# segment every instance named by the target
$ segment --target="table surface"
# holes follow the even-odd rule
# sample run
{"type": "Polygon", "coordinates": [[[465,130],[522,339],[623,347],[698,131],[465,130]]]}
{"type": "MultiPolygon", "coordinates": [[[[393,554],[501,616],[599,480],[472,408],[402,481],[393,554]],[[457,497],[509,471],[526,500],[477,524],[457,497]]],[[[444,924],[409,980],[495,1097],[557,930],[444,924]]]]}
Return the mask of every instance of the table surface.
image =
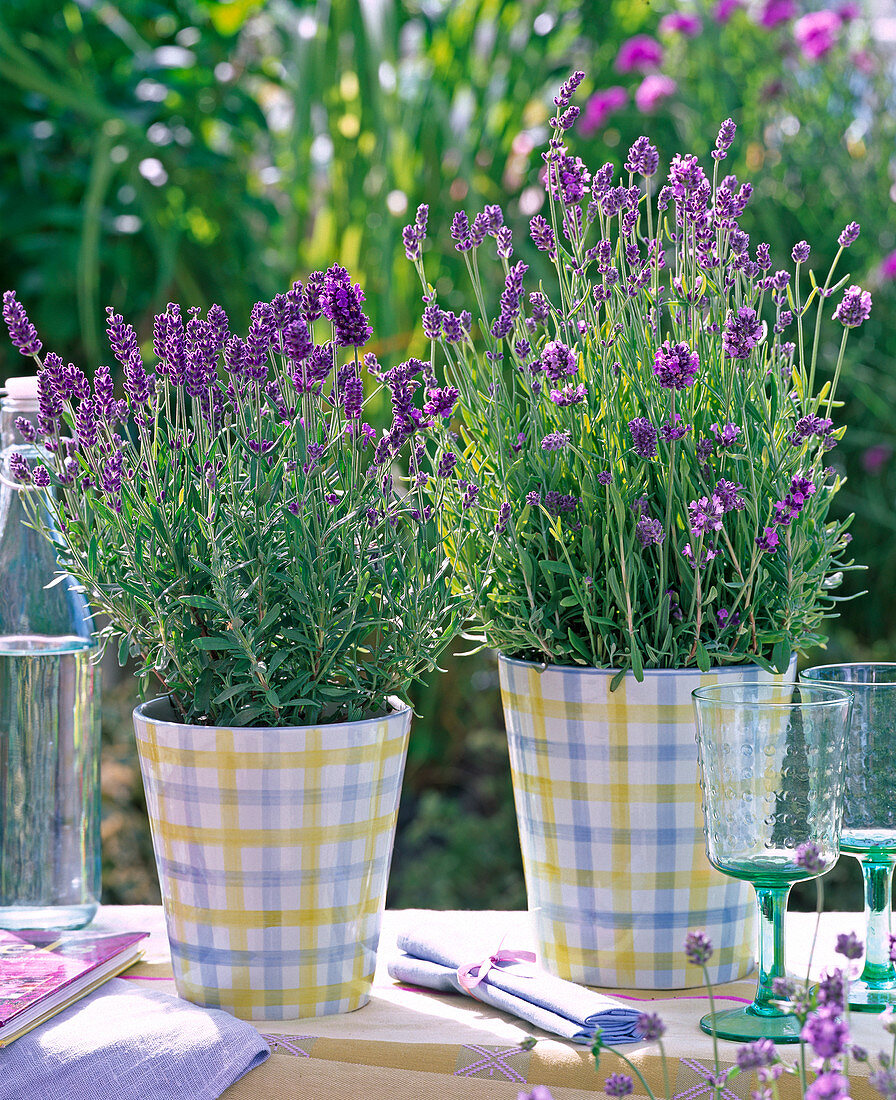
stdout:
{"type": "MultiPolygon", "coordinates": [[[[580,1100],[603,1092],[603,1081],[611,1072],[631,1072],[612,1052],[604,1053],[598,1073],[588,1050],[540,1032],[529,1025],[465,996],[427,992],[391,981],[386,970],[399,931],[428,921],[424,909],[386,912],[370,1004],[353,1013],[312,1019],[254,1024],[273,1048],[271,1058],[225,1092],[225,1100],[353,1100],[363,1097],[409,1100],[481,1097],[485,1100],[514,1100],[538,1084],[549,1086],[555,1100],[580,1100]],[[520,1046],[530,1036],[539,1040],[531,1052],[520,1046]]],[[[668,1029],[663,1043],[669,1060],[671,1093],[680,1100],[710,1100],[712,1090],[707,1080],[714,1068],[712,1039],[698,1029],[698,1019],[708,1009],[705,991],[698,988],[677,993],[662,991],[607,991],[621,999],[659,1013],[668,1029]]],[[[126,973],[135,982],[152,980],[154,988],[175,994],[161,906],[103,906],[91,927],[100,930],[138,929],[151,931],[144,961],[126,973]]],[[[506,948],[533,949],[528,914],[515,912],[459,912],[439,915],[463,928],[472,920],[506,948]]],[[[825,913],[822,918],[811,967],[812,976],[844,960],[832,952],[837,933],[853,931],[862,937],[864,917],[857,913],[825,913]]],[[[798,975],[807,973],[815,923],[814,914],[787,914],[788,971],[798,975]]],[[[661,1060],[656,1043],[637,1043],[621,1048],[643,1074],[658,1098],[665,1095],[661,1060]]],[[[875,1014],[851,1014],[852,1039],[874,1053],[892,1045],[875,1014]]],[[[756,977],[714,990],[720,1008],[751,999],[756,977]]],[[[734,1077],[723,1092],[724,1100],[745,1100],[756,1085],[753,1073],[734,1077]]],[[[733,1064],[738,1044],[719,1041],[719,1056],[722,1067],[733,1064]]],[[[862,1078],[853,1081],[853,1098],[878,1096],[862,1078]]],[[[783,1078],[781,1097],[798,1096],[795,1079],[783,1078]]],[[[798,1047],[780,1047],[789,1062],[795,1058],[798,1047]]],[[[636,1083],[635,1097],[648,1095],[643,1085],[636,1083]]]]}

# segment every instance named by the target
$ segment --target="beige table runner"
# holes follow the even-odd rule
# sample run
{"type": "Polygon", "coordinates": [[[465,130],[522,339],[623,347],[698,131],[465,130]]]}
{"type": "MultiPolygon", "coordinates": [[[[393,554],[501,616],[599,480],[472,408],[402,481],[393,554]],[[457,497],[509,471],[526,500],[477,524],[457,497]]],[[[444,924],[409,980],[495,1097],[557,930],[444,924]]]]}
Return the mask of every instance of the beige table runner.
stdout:
{"type": "MultiPolygon", "coordinates": [[[[386,912],[371,1003],[353,1014],[255,1025],[272,1046],[272,1057],[225,1093],[226,1100],[359,1100],[367,1097],[412,1100],[476,1097],[514,1100],[537,1084],[549,1086],[556,1100],[577,1100],[603,1092],[603,1081],[611,1072],[630,1072],[611,1052],[604,1053],[598,1073],[588,1050],[553,1038],[467,997],[422,991],[392,982],[385,969],[399,930],[428,919],[424,910],[386,912]],[[539,1040],[531,1051],[521,1045],[529,1036],[539,1040]]],[[[698,1029],[698,1019],[709,1009],[704,990],[697,988],[675,994],[663,991],[609,991],[613,995],[661,1015],[668,1029],[665,1039],[672,1095],[680,1100],[700,1100],[713,1094],[709,1079],[715,1071],[712,1040],[698,1029]]],[[[142,928],[152,932],[145,961],[127,973],[132,981],[151,980],[155,988],[174,993],[161,907],[102,907],[95,923],[99,929],[142,928]]],[[[505,912],[460,912],[449,915],[461,930],[470,920],[493,931],[496,947],[504,936],[504,948],[532,948],[527,914],[505,912]]],[[[812,966],[813,975],[834,962],[833,946],[838,932],[862,931],[862,914],[825,914],[812,966]]],[[[788,914],[788,967],[795,973],[805,973],[814,925],[814,915],[788,914]]],[[[657,1097],[665,1096],[662,1066],[655,1043],[639,1043],[622,1048],[640,1070],[657,1097]]],[[[852,1038],[874,1054],[892,1043],[874,1014],[852,1014],[852,1038]]],[[[715,994],[721,1008],[752,998],[754,980],[719,987],[715,994]]],[[[724,1100],[746,1100],[756,1084],[754,1073],[735,1076],[723,1093],[724,1100]]],[[[734,1064],[738,1043],[719,1042],[721,1069],[734,1064]]],[[[863,1100],[880,1096],[854,1073],[853,1098],[863,1100]]],[[[779,1090],[783,1100],[799,1096],[795,1078],[782,1078],[779,1090]]],[[[785,1059],[794,1060],[797,1047],[781,1047],[785,1059]]],[[[644,1087],[636,1080],[635,1097],[647,1096],[644,1087]]]]}

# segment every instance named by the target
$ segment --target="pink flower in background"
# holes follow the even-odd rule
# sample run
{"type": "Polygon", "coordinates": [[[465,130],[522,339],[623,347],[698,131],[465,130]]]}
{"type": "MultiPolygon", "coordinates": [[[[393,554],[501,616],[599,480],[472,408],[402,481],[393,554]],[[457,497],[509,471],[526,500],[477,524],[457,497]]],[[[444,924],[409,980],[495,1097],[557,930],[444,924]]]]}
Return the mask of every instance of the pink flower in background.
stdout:
{"type": "Polygon", "coordinates": [[[596,91],[586,102],[579,124],[580,132],[586,136],[604,128],[610,115],[628,104],[628,92],[623,87],[613,86],[608,88],[596,91]]]}
{"type": "Polygon", "coordinates": [[[714,20],[719,24],[726,24],[735,10],[743,7],[743,0],[718,0],[713,13],[714,20]]]}
{"type": "Polygon", "coordinates": [[[639,111],[647,113],[653,110],[659,102],[675,93],[677,89],[677,84],[673,79],[663,74],[648,74],[635,92],[635,104],[639,111]]]}
{"type": "Polygon", "coordinates": [[[881,278],[885,280],[896,279],[896,250],[885,256],[881,264],[880,271],[881,278]]]}
{"type": "Polygon", "coordinates": [[[615,62],[615,68],[623,74],[635,70],[644,72],[661,64],[663,57],[663,48],[657,40],[647,35],[637,35],[622,43],[615,62]]]}
{"type": "Polygon", "coordinates": [[[822,10],[805,14],[794,24],[794,36],[800,51],[808,60],[817,60],[823,57],[836,45],[842,24],[839,14],[831,10],[822,10]]]}
{"type": "Polygon", "coordinates": [[[661,34],[674,34],[679,33],[688,37],[696,37],[702,31],[702,22],[696,15],[684,12],[672,12],[662,17],[659,23],[658,29],[661,34]]]}
{"type": "Polygon", "coordinates": [[[865,450],[861,459],[864,470],[870,474],[879,474],[892,456],[893,452],[892,447],[886,444],[875,444],[865,450]]]}
{"type": "Polygon", "coordinates": [[[862,9],[861,4],[852,0],[848,0],[840,6],[837,12],[841,20],[845,23],[861,18],[862,14],[862,9]]]}
{"type": "Polygon", "coordinates": [[[796,6],[794,0],[765,0],[759,14],[758,22],[760,26],[770,29],[795,17],[796,13],[796,6]]]}
{"type": "Polygon", "coordinates": [[[850,60],[857,70],[868,76],[876,71],[877,65],[875,58],[868,52],[863,50],[859,50],[851,55],[850,60]]]}

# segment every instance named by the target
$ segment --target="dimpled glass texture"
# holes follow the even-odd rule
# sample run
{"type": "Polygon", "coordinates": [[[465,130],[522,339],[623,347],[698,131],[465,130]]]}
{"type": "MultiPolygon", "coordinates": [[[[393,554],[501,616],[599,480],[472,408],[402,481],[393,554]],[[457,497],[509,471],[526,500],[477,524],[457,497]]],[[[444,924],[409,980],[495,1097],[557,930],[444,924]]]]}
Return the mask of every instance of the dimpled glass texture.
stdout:
{"type": "Polygon", "coordinates": [[[722,872],[752,883],[756,891],[760,914],[759,981],[752,1005],[706,1016],[700,1022],[704,1031],[737,1041],[767,1038],[780,1042],[798,1042],[799,1022],[775,1003],[773,980],[786,974],[784,956],[784,914],[791,883],[829,871],[839,856],[839,831],[843,805],[846,739],[852,695],[841,688],[811,685],[746,683],[705,687],[694,691],[708,860],[722,872]],[[805,844],[814,844],[818,859],[809,867],[802,865],[797,852],[805,844]]]}
{"type": "Polygon", "coordinates": [[[855,697],[847,743],[846,791],[840,849],[858,859],[863,873],[866,921],[864,968],[849,990],[849,1003],[855,1010],[880,1012],[896,1002],[896,969],[889,952],[893,868],[896,863],[896,663],[857,663],[810,667],[799,675],[804,683],[835,685],[850,690],[855,697]]]}

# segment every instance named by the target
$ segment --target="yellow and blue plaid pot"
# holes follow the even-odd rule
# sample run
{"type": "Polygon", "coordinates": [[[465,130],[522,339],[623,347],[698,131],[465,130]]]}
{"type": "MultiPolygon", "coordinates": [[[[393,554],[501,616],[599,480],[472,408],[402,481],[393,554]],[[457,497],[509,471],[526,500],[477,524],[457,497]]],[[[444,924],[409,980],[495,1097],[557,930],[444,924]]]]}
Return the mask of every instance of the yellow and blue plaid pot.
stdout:
{"type": "Polygon", "coordinates": [[[201,1005],[222,1008],[245,1020],[275,1020],[326,1015],[356,1010],[369,1000],[412,713],[400,703],[383,719],[315,727],[267,728],[218,728],[177,724],[165,699],[137,707],[134,721],[176,984],[181,997],[201,1005]]]}
{"type": "Polygon", "coordinates": [[[687,931],[705,929],[716,948],[708,966],[714,984],[739,979],[754,967],[755,903],[750,885],[727,877],[713,869],[706,858],[692,695],[693,688],[720,682],[771,678],[757,667],[743,666],[700,671],[646,670],[641,684],[629,672],[615,692],[608,690],[615,670],[545,666],[500,657],[500,679],[529,906],[534,922],[543,966],[565,979],[608,988],[686,989],[703,983],[702,969],[686,964],[683,947],[687,931]]]}

